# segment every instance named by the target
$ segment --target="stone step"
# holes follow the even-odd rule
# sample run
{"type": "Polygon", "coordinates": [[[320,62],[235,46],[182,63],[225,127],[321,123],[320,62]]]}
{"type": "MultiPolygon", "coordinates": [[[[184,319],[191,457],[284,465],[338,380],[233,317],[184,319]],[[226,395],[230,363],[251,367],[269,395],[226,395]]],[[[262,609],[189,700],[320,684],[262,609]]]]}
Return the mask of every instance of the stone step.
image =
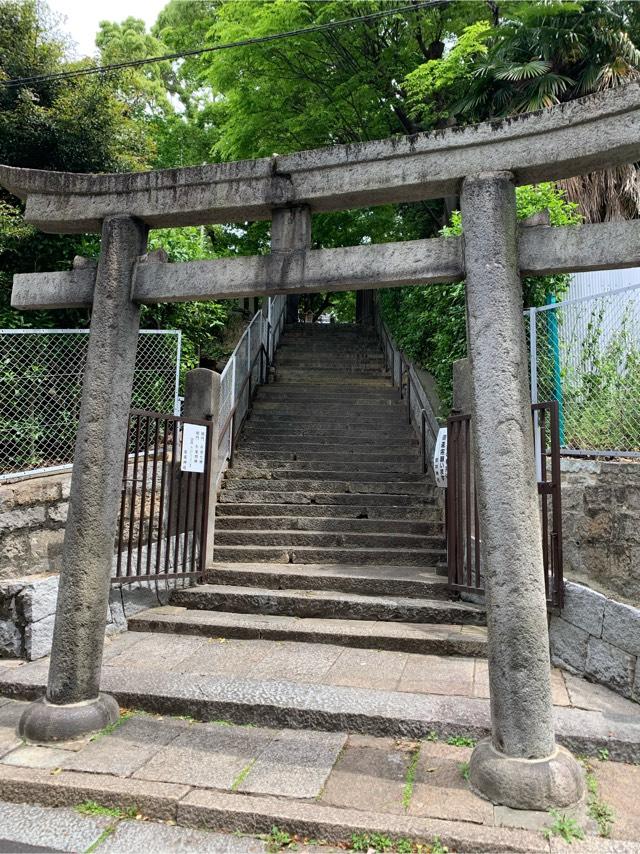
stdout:
{"type": "Polygon", "coordinates": [[[382,367],[368,369],[358,365],[351,367],[330,369],[326,367],[320,368],[283,366],[276,365],[277,377],[286,380],[300,382],[310,381],[321,373],[323,382],[338,381],[343,377],[351,381],[357,378],[364,379],[382,378],[386,375],[382,367]]]}
{"type": "Polygon", "coordinates": [[[346,459],[335,462],[333,460],[319,461],[292,460],[271,458],[261,459],[248,459],[239,453],[235,456],[233,467],[228,470],[230,476],[232,472],[254,470],[258,471],[301,472],[309,472],[326,471],[328,466],[334,466],[333,471],[337,471],[380,473],[412,473],[421,472],[419,461],[414,458],[409,462],[386,462],[368,461],[350,462],[346,459]]]}
{"type": "MultiPolygon", "coordinates": [[[[284,680],[254,679],[235,676],[189,674],[181,669],[143,668],[138,661],[136,666],[105,666],[102,671],[100,690],[113,694],[122,707],[139,709],[163,715],[189,715],[204,721],[226,720],[268,726],[350,732],[397,738],[426,738],[431,733],[444,738],[455,734],[477,739],[489,736],[491,729],[489,701],[481,698],[358,688],[284,680]]],[[[557,740],[574,753],[595,756],[605,750],[611,761],[640,762],[640,722],[638,715],[610,714],[576,708],[556,706],[553,711],[557,740]]],[[[0,695],[31,700],[43,694],[46,687],[47,669],[38,662],[0,670],[0,695]]],[[[462,635],[467,631],[477,634],[476,628],[433,626],[429,630],[462,635]]],[[[58,792],[65,772],[56,776],[48,772],[39,778],[54,781],[58,792]]],[[[369,623],[368,630],[391,630],[392,624],[369,623]]],[[[482,851],[496,851],[495,846],[484,844],[482,851]]],[[[171,634],[166,634],[170,649],[173,641],[171,634]]],[[[73,804],[81,800],[76,789],[73,804]]],[[[16,791],[25,792],[24,785],[19,784],[16,791]]]]}
{"type": "Polygon", "coordinates": [[[307,430],[338,431],[344,436],[355,430],[359,432],[373,430],[377,431],[382,430],[389,432],[402,431],[406,432],[411,429],[406,414],[406,409],[401,412],[391,414],[381,413],[377,418],[375,413],[365,418],[352,417],[346,412],[341,416],[334,418],[330,417],[301,416],[275,412],[268,414],[253,412],[246,423],[246,427],[258,426],[263,429],[283,430],[294,429],[300,431],[307,430]]]}
{"type": "Polygon", "coordinates": [[[442,538],[444,534],[444,526],[442,522],[411,520],[404,519],[312,517],[290,515],[276,516],[220,515],[215,522],[216,532],[221,531],[312,531],[316,532],[325,531],[331,532],[396,533],[417,534],[442,538]]]}
{"type": "Polygon", "coordinates": [[[377,444],[384,443],[394,446],[405,444],[415,447],[418,443],[415,435],[410,433],[406,426],[394,430],[366,429],[355,427],[346,432],[334,428],[324,429],[319,426],[311,427],[307,429],[300,429],[293,426],[280,429],[273,429],[256,421],[254,424],[245,426],[242,436],[246,441],[256,443],[267,439],[272,444],[279,441],[292,442],[329,442],[333,444],[339,444],[345,436],[349,437],[350,445],[357,442],[366,443],[373,442],[377,444]]]}
{"type": "Polygon", "coordinates": [[[215,545],[214,550],[214,560],[224,562],[267,562],[283,564],[332,563],[374,564],[384,563],[409,566],[419,566],[427,570],[446,572],[446,564],[439,560],[441,552],[426,549],[374,548],[332,548],[328,547],[316,548],[309,546],[284,547],[280,546],[233,546],[215,545]]]}
{"type": "Polygon", "coordinates": [[[375,465],[379,462],[389,463],[393,464],[398,463],[415,465],[418,458],[418,448],[404,449],[395,453],[391,452],[369,453],[360,450],[356,447],[346,449],[341,452],[298,450],[257,449],[247,449],[245,444],[241,443],[233,460],[249,463],[255,461],[293,461],[302,461],[313,463],[320,461],[332,461],[349,464],[358,465],[362,463],[375,465]]]}
{"type": "Polygon", "coordinates": [[[341,468],[324,469],[319,466],[315,469],[310,469],[297,470],[291,466],[284,469],[274,468],[269,470],[248,466],[235,466],[225,474],[227,481],[264,479],[271,480],[305,480],[322,481],[344,480],[364,482],[409,482],[413,481],[423,483],[429,482],[423,473],[415,471],[403,471],[399,472],[387,471],[358,471],[357,469],[341,468]]]}
{"type": "Polygon", "coordinates": [[[309,388],[311,393],[313,389],[324,390],[338,388],[347,385],[352,386],[357,385],[363,389],[380,388],[389,388],[390,380],[387,374],[383,373],[372,376],[360,376],[353,374],[345,375],[325,376],[321,373],[305,373],[302,377],[296,376],[287,377],[279,374],[276,367],[274,384],[282,382],[286,383],[290,382],[296,384],[300,387],[309,388]]]}
{"type": "Polygon", "coordinates": [[[224,489],[220,492],[219,503],[246,504],[270,503],[282,505],[354,505],[370,507],[382,507],[411,508],[417,513],[422,512],[424,505],[429,505],[433,501],[425,494],[424,496],[400,494],[351,493],[341,492],[305,492],[296,488],[282,491],[249,489],[243,490],[234,490],[224,489]]]}
{"type": "Polygon", "coordinates": [[[434,536],[405,533],[377,532],[352,532],[344,531],[336,532],[287,529],[278,531],[248,530],[235,530],[221,529],[216,535],[216,548],[220,546],[280,546],[293,549],[299,546],[308,546],[318,549],[326,547],[333,548],[367,548],[431,549],[441,561],[446,553],[443,549],[444,544],[442,536],[434,536]]]}
{"type": "Polygon", "coordinates": [[[300,517],[301,522],[308,518],[325,518],[351,520],[355,519],[388,520],[421,520],[443,524],[443,509],[434,504],[424,504],[417,506],[398,507],[390,506],[376,506],[357,504],[315,504],[267,503],[263,501],[259,503],[229,503],[219,503],[216,508],[216,520],[229,516],[236,517],[242,516],[252,519],[279,517],[300,517]]]}
{"type": "MultiPolygon", "coordinates": [[[[340,402],[329,405],[323,405],[322,400],[315,404],[311,393],[307,400],[291,401],[284,403],[256,397],[253,408],[254,413],[278,412],[295,415],[301,415],[309,417],[318,415],[326,417],[334,413],[341,417],[345,417],[345,404],[340,402]]],[[[365,402],[359,403],[352,401],[348,403],[348,414],[354,417],[369,415],[377,416],[387,411],[392,412],[401,411],[403,404],[399,399],[395,401],[391,400],[384,402],[368,401],[364,398],[365,402]]]]}
{"type": "Polygon", "coordinates": [[[233,639],[255,639],[332,645],[354,648],[404,652],[428,655],[486,657],[486,628],[456,625],[306,618],[288,616],[244,614],[206,610],[195,610],[174,606],[163,606],[138,613],[129,619],[129,630],[133,632],[151,632],[233,639]]]}
{"type": "Polygon", "coordinates": [[[427,572],[420,567],[377,565],[361,566],[333,564],[280,565],[255,563],[241,564],[213,563],[206,569],[206,579],[208,583],[277,589],[314,590],[329,590],[366,595],[386,595],[391,588],[395,596],[413,596],[432,599],[451,599],[446,580],[436,574],[427,572]]]}
{"type": "Polygon", "coordinates": [[[355,480],[328,480],[284,479],[270,480],[262,478],[241,478],[236,480],[232,479],[223,481],[223,491],[231,492],[237,490],[265,491],[276,490],[280,491],[289,490],[312,493],[316,492],[331,493],[355,493],[385,495],[399,495],[427,497],[432,494],[435,488],[425,477],[424,482],[392,480],[369,482],[362,482],[355,480]]]}
{"type": "Polygon", "coordinates": [[[170,604],[195,610],[226,611],[245,614],[249,613],[350,620],[375,620],[392,622],[483,625],[486,619],[484,609],[467,603],[432,599],[425,599],[395,596],[372,596],[329,590],[282,590],[254,587],[244,587],[219,584],[203,584],[195,587],[173,590],[170,595],[170,604]]]}
{"type": "Polygon", "coordinates": [[[262,440],[246,439],[241,444],[241,449],[251,453],[258,451],[316,452],[328,453],[335,456],[349,452],[365,454],[370,457],[375,457],[398,453],[405,454],[413,449],[416,456],[419,448],[418,440],[406,441],[399,443],[374,443],[370,441],[364,444],[360,440],[349,441],[348,437],[337,443],[305,440],[300,439],[297,443],[289,441],[283,442],[262,440]]]}

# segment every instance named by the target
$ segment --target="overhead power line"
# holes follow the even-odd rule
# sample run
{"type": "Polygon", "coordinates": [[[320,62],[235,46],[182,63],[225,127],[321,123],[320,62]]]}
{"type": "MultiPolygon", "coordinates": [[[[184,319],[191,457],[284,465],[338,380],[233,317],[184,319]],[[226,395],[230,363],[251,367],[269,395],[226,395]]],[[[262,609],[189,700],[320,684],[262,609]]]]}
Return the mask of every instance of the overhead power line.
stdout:
{"type": "Polygon", "coordinates": [[[449,4],[450,0],[426,0],[426,2],[417,2],[407,6],[387,9],[361,16],[357,16],[299,29],[244,39],[232,42],[141,59],[54,73],[0,81],[0,85],[6,88],[68,79],[153,64],[252,45],[257,45],[298,36],[325,31],[403,13],[407,13],[449,4]]]}

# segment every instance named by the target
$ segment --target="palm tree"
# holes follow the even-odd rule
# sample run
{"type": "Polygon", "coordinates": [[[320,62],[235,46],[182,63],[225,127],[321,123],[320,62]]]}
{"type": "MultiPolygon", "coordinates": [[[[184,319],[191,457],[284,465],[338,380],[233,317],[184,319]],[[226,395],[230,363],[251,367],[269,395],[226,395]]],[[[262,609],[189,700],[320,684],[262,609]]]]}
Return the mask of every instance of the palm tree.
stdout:
{"type": "MultiPolygon", "coordinates": [[[[477,121],[493,116],[535,111],[631,81],[640,77],[640,50],[635,46],[640,36],[640,10],[635,2],[606,2],[602,0],[584,0],[578,3],[552,0],[533,3],[508,3],[504,10],[510,12],[500,23],[485,55],[477,58],[469,90],[453,109],[460,119],[477,121]]],[[[560,182],[569,200],[577,202],[587,223],[640,216],[640,174],[637,166],[631,165],[560,182]]]]}

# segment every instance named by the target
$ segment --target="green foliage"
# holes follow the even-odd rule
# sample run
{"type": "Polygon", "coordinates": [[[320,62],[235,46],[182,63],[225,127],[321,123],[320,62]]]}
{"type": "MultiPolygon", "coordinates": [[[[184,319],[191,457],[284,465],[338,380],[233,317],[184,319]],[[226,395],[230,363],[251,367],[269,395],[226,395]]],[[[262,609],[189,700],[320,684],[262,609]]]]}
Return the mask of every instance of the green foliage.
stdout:
{"type": "Polygon", "coordinates": [[[607,838],[611,836],[615,815],[614,811],[610,806],[600,799],[598,783],[593,766],[588,761],[586,758],[580,758],[585,770],[585,776],[587,787],[587,814],[597,823],[600,836],[607,838]]]}
{"type": "Polygon", "coordinates": [[[448,745],[460,747],[466,747],[471,748],[476,746],[477,740],[471,737],[467,736],[449,736],[446,742],[448,745]]]}
{"type": "Polygon", "coordinates": [[[556,810],[548,811],[554,820],[552,824],[543,831],[544,835],[548,840],[553,836],[559,836],[570,845],[574,840],[582,840],[586,837],[584,831],[580,826],[575,819],[562,814],[556,810]]]}
{"type": "Polygon", "coordinates": [[[464,762],[459,764],[459,767],[462,778],[466,781],[468,781],[470,777],[470,762],[464,762]]]}
{"type": "Polygon", "coordinates": [[[270,833],[265,837],[268,852],[277,852],[283,850],[295,850],[297,846],[292,835],[288,832],[274,825],[271,829],[270,833]]]}
{"type": "Polygon", "coordinates": [[[82,815],[93,816],[111,817],[120,819],[125,818],[135,819],[139,811],[135,805],[131,805],[125,808],[104,806],[93,800],[88,800],[76,805],[75,810],[82,815]]]}
{"type": "MultiPolygon", "coordinates": [[[[379,298],[382,315],[398,345],[409,358],[434,375],[443,404],[448,407],[451,402],[453,361],[466,357],[465,283],[451,285],[401,288],[381,291],[379,298]]],[[[579,222],[580,218],[575,205],[566,201],[563,193],[550,183],[516,188],[517,214],[521,220],[539,211],[548,210],[551,226],[564,226],[579,222]]],[[[524,306],[544,303],[546,293],[561,294],[568,284],[568,276],[558,275],[543,277],[527,277],[523,280],[524,306]]],[[[449,224],[440,232],[445,236],[459,236],[462,232],[462,219],[459,211],[453,211],[449,224]]]]}

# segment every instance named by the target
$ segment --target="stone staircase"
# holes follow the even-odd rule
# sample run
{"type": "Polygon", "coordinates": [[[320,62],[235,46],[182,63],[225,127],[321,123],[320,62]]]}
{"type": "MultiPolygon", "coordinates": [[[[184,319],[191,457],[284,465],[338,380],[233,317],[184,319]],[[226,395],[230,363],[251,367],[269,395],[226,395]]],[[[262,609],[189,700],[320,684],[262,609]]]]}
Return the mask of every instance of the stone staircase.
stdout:
{"type": "Polygon", "coordinates": [[[141,614],[130,621],[130,629],[235,638],[259,638],[444,655],[484,656],[484,609],[452,597],[446,589],[446,558],[441,500],[430,476],[422,473],[417,437],[408,422],[406,407],[384,370],[383,360],[373,332],[356,326],[289,326],[278,354],[277,382],[261,387],[241,437],[234,465],[225,475],[216,512],[215,554],[204,584],[173,591],[169,606],[141,614]]]}

